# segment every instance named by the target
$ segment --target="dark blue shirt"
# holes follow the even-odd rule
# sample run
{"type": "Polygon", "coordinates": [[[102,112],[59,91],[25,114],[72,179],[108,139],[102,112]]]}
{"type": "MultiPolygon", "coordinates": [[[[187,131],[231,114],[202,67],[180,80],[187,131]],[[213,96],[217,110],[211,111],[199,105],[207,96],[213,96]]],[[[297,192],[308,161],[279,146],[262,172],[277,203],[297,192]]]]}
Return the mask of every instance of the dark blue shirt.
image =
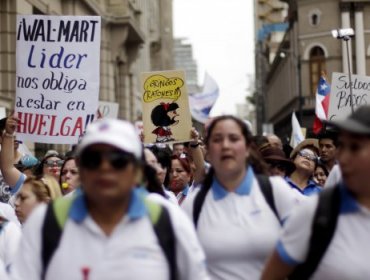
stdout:
{"type": "Polygon", "coordinates": [[[303,190],[298,187],[291,179],[290,177],[286,176],[285,179],[286,181],[292,188],[297,190],[304,195],[308,196],[318,193],[322,191],[322,187],[321,187],[314,182],[315,181],[309,180],[307,183],[307,185],[303,190]]]}

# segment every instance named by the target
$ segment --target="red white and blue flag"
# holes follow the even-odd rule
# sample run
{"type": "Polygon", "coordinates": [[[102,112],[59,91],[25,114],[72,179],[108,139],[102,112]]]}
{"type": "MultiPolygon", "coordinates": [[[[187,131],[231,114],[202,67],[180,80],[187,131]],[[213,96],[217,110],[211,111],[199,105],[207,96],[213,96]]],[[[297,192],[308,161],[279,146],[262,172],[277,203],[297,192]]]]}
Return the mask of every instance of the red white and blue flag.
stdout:
{"type": "Polygon", "coordinates": [[[316,135],[320,132],[323,127],[322,119],[323,120],[327,120],[328,111],[329,107],[330,91],[330,85],[326,80],[326,78],[323,74],[320,78],[316,94],[315,121],[314,120],[313,131],[316,135]]]}

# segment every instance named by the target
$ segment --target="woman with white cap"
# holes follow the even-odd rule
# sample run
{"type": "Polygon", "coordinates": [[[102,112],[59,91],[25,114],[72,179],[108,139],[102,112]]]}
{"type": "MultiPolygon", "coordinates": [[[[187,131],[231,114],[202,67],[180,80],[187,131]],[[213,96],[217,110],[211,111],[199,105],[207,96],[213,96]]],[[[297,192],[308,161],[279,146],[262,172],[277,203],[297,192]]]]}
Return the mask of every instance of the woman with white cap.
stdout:
{"type": "Polygon", "coordinates": [[[11,274],[12,279],[43,279],[48,280],[71,279],[164,279],[177,280],[208,279],[205,264],[205,258],[191,223],[178,207],[158,196],[153,199],[137,186],[142,169],[142,146],[134,127],[128,122],[110,119],[103,119],[89,125],[77,149],[78,161],[82,191],[71,197],[64,197],[55,201],[47,207],[42,205],[34,211],[24,227],[24,238],[21,243],[19,253],[11,274]]]}

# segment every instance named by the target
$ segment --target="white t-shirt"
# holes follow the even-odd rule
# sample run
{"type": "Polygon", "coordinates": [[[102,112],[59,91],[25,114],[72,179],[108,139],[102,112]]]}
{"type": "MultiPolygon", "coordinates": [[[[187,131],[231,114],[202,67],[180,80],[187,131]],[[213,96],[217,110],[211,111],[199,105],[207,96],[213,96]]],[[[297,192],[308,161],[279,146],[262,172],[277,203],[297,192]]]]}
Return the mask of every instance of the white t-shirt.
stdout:
{"type": "Polygon", "coordinates": [[[21,229],[18,225],[13,222],[9,221],[7,221],[1,226],[0,227],[0,260],[2,261],[6,268],[10,268],[14,260],[18,247],[21,237],[21,229]]]}
{"type": "MultiPolygon", "coordinates": [[[[212,186],[206,196],[200,212],[197,228],[198,237],[206,254],[208,269],[212,279],[225,279],[229,280],[238,279],[259,279],[265,262],[276,244],[281,226],[277,218],[267,203],[253,174],[249,169],[243,183],[233,192],[227,192],[214,178],[212,186]]],[[[281,220],[285,220],[294,206],[307,198],[291,189],[281,177],[270,177],[275,204],[281,220]]],[[[185,201],[182,207],[192,219],[194,199],[199,190],[195,190],[185,201]]]]}
{"type": "MultiPolygon", "coordinates": [[[[370,210],[360,205],[350,194],[343,185],[341,188],[341,205],[340,212],[337,223],[336,230],[319,266],[310,279],[361,280],[366,279],[370,279],[370,210]]],[[[293,266],[303,262],[307,257],[312,228],[311,228],[314,215],[318,202],[318,196],[313,196],[293,214],[284,226],[282,237],[276,248],[281,259],[286,263],[293,266]]]]}
{"type": "MultiPolygon", "coordinates": [[[[59,246],[51,260],[46,273],[46,280],[79,280],[83,279],[83,270],[89,270],[89,280],[104,279],[130,280],[135,279],[169,279],[169,266],[162,249],[155,234],[145,206],[138,193],[140,190],[134,189],[127,214],[120,222],[109,237],[107,236],[89,215],[83,196],[78,196],[73,203],[69,213],[69,218],[65,224],[59,246]]],[[[209,279],[205,265],[205,257],[195,233],[194,228],[189,220],[179,207],[161,197],[152,195],[147,198],[163,205],[169,212],[176,237],[176,243],[177,263],[180,280],[209,279]]],[[[40,236],[46,209],[45,205],[34,210],[24,227],[24,238],[21,243],[19,252],[11,274],[11,279],[24,280],[41,280],[40,236]]]]}

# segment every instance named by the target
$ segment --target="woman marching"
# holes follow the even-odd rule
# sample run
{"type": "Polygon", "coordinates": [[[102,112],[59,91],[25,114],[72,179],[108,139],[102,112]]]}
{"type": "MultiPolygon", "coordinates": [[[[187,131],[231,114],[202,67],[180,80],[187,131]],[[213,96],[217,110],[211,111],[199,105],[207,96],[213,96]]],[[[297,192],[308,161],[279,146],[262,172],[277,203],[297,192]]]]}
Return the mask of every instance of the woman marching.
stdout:
{"type": "Polygon", "coordinates": [[[259,279],[264,264],[273,249],[278,237],[282,222],[286,219],[291,209],[303,199],[297,192],[293,192],[281,177],[273,177],[269,180],[266,176],[257,177],[250,162],[254,165],[258,162],[251,147],[251,133],[242,120],[232,116],[221,116],[214,119],[209,127],[205,142],[207,149],[207,158],[212,166],[203,183],[202,187],[191,193],[182,206],[193,220],[197,228],[198,236],[206,254],[208,268],[212,279],[259,279]]]}

